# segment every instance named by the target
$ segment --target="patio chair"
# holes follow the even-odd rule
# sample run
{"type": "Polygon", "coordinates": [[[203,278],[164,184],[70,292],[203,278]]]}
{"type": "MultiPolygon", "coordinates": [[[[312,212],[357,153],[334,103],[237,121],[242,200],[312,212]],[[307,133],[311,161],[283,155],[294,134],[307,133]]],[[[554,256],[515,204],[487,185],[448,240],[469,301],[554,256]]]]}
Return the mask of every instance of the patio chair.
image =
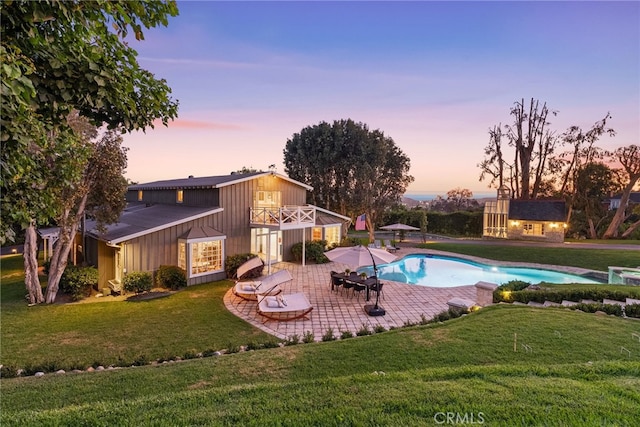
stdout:
{"type": "Polygon", "coordinates": [[[382,247],[381,240],[377,239],[376,239],[374,243],[375,248],[380,249],[382,247]]]}
{"type": "Polygon", "coordinates": [[[337,293],[339,291],[341,286],[343,286],[344,282],[344,280],[336,275],[339,273],[332,271],[330,273],[331,281],[330,279],[331,288],[332,292],[334,289],[337,293]]]}
{"type": "Polygon", "coordinates": [[[367,286],[366,286],[362,284],[354,283],[354,285],[352,291],[352,298],[356,291],[358,295],[357,297],[358,302],[359,300],[360,294],[367,289],[367,286]]]}
{"type": "Polygon", "coordinates": [[[387,251],[392,252],[396,252],[399,248],[392,245],[391,241],[389,239],[385,239],[384,241],[384,245],[387,251]]]}
{"type": "Polygon", "coordinates": [[[233,291],[236,296],[249,301],[254,301],[258,300],[258,296],[272,295],[276,295],[282,292],[280,285],[292,280],[293,278],[288,270],[281,270],[270,275],[260,278],[256,281],[236,282],[233,291]]]}
{"type": "Polygon", "coordinates": [[[380,292],[380,295],[383,299],[384,298],[383,287],[384,284],[381,282],[377,281],[376,284],[374,284],[369,287],[371,293],[372,292],[380,292]]]}
{"type": "Polygon", "coordinates": [[[263,323],[267,322],[268,320],[289,321],[304,318],[313,310],[313,307],[304,293],[294,293],[292,294],[273,296],[263,296],[259,298],[258,309],[258,313],[266,318],[263,323]]]}

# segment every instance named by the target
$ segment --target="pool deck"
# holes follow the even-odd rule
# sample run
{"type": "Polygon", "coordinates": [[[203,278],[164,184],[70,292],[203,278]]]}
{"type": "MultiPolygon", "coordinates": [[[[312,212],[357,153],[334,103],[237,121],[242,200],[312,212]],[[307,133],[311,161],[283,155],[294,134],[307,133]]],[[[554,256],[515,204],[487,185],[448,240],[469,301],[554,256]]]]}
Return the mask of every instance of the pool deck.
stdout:
{"type": "MultiPolygon", "coordinates": [[[[375,296],[372,292],[372,301],[366,302],[363,294],[359,299],[349,293],[332,291],[330,284],[330,271],[343,271],[348,265],[332,262],[325,264],[312,264],[304,266],[294,263],[282,262],[272,265],[272,272],[283,269],[289,270],[294,280],[282,286],[284,295],[299,292],[305,293],[314,310],[306,318],[288,321],[269,320],[257,313],[257,302],[245,300],[234,295],[230,287],[224,298],[225,307],[232,313],[260,329],[281,339],[286,339],[297,334],[301,339],[305,333],[312,332],[317,342],[331,328],[335,336],[339,337],[342,331],[351,331],[354,335],[365,326],[372,330],[379,325],[387,329],[394,327],[401,327],[408,323],[419,323],[423,318],[430,319],[437,314],[448,309],[447,302],[456,297],[476,301],[476,290],[474,282],[464,286],[444,288],[427,287],[383,280],[384,285],[379,303],[386,311],[386,315],[375,317],[368,316],[364,311],[364,305],[374,303],[375,296]]],[[[574,274],[584,274],[592,271],[579,268],[524,263],[502,262],[438,251],[413,248],[403,248],[397,252],[398,259],[410,254],[430,254],[454,256],[493,265],[516,266],[551,269],[574,274]]]]}

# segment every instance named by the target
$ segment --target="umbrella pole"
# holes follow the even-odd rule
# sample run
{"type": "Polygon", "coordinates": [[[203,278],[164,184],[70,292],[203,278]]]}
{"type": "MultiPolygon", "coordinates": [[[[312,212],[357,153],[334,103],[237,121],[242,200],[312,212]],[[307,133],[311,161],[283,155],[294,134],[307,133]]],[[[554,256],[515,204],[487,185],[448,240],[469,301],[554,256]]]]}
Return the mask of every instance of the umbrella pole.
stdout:
{"type": "Polygon", "coordinates": [[[375,260],[368,247],[365,247],[369,253],[371,257],[373,264],[373,268],[374,274],[376,278],[376,298],[375,305],[368,304],[364,306],[364,311],[370,316],[382,316],[386,314],[386,311],[382,307],[378,305],[379,301],[380,286],[379,281],[378,274],[378,270],[376,265],[375,260]]]}

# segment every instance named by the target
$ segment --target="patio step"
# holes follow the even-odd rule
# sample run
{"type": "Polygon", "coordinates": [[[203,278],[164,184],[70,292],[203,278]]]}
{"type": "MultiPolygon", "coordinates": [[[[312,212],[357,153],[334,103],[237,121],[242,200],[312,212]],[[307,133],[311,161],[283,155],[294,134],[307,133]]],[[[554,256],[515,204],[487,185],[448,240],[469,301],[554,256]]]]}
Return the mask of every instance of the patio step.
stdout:
{"type": "Polygon", "coordinates": [[[560,304],[555,302],[549,301],[545,301],[543,304],[544,307],[557,307],[562,305],[560,304]]]}
{"type": "Polygon", "coordinates": [[[574,306],[580,303],[573,301],[563,300],[561,303],[561,305],[567,307],[574,306]]]}
{"type": "Polygon", "coordinates": [[[526,304],[529,306],[538,307],[545,307],[544,304],[532,301],[530,301],[526,304]]]}
{"type": "Polygon", "coordinates": [[[614,305],[619,305],[623,307],[626,305],[626,302],[609,299],[603,299],[603,304],[614,305]]]}

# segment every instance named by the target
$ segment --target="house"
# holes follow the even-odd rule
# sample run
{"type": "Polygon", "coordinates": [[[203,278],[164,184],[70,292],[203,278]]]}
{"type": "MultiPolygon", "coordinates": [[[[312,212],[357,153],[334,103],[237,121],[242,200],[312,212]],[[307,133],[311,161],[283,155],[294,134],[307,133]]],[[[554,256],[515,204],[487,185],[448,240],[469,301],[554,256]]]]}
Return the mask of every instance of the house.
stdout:
{"type": "Polygon", "coordinates": [[[222,176],[198,177],[160,181],[129,186],[126,196],[128,204],[117,223],[102,231],[97,230],[94,222],[88,221],[84,237],[79,238],[77,246],[88,263],[97,266],[99,271],[99,288],[115,287],[127,272],[142,271],[153,272],[161,265],[176,265],[186,270],[188,285],[202,283],[225,278],[225,258],[231,255],[250,252],[259,255],[267,265],[292,259],[290,248],[295,244],[307,240],[327,240],[330,245],[340,241],[350,222],[349,218],[306,203],[306,194],[312,187],[274,172],[257,172],[245,174],[234,174],[222,176]]]}
{"type": "MultiPolygon", "coordinates": [[[[608,210],[617,210],[619,207],[621,202],[622,196],[621,194],[617,194],[609,199],[608,210]]],[[[640,192],[631,192],[629,196],[628,205],[630,207],[635,205],[640,204],[640,192]]]]}
{"type": "Polygon", "coordinates": [[[509,188],[501,187],[498,191],[498,195],[496,200],[487,201],[484,208],[483,223],[483,238],[496,238],[516,240],[531,240],[553,242],[563,242],[566,228],[566,209],[565,202],[561,200],[511,200],[509,188]]]}

